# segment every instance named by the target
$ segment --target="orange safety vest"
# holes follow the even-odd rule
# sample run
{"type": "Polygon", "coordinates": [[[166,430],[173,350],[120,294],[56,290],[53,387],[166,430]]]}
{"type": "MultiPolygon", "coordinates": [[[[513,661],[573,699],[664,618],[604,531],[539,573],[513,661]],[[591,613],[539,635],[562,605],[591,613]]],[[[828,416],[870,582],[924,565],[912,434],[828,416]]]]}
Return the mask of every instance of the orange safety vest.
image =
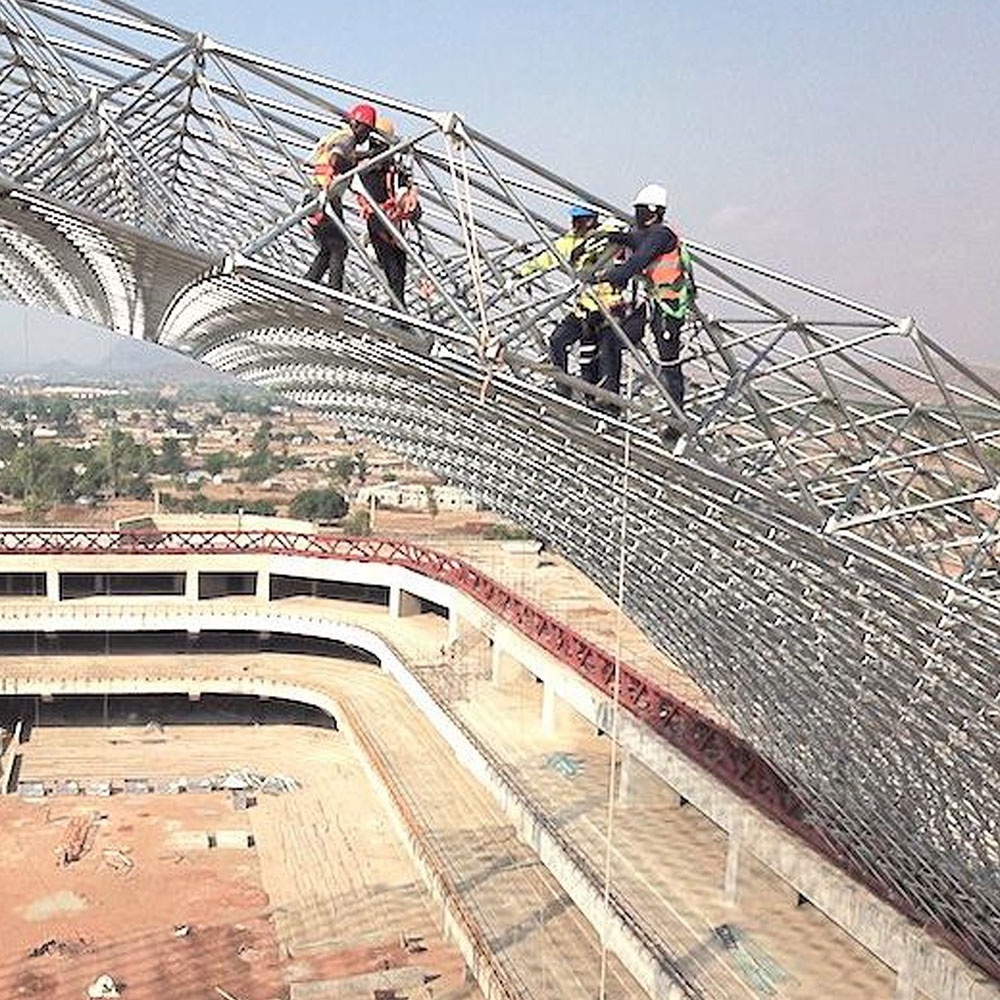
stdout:
{"type": "Polygon", "coordinates": [[[657,257],[644,269],[643,274],[652,286],[653,293],[663,309],[671,315],[683,319],[690,299],[690,262],[687,252],[678,238],[674,249],[657,257]]]}

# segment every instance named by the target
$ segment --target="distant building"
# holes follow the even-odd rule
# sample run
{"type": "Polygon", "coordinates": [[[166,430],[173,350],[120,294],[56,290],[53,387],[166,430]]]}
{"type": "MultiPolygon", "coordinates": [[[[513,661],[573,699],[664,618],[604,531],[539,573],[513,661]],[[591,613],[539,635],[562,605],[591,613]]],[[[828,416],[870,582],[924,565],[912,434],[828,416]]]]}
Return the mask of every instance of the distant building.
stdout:
{"type": "Polygon", "coordinates": [[[461,511],[474,511],[478,508],[475,499],[471,494],[457,487],[448,485],[429,485],[421,483],[385,483],[376,485],[363,487],[358,490],[357,498],[360,503],[369,504],[374,500],[379,507],[391,507],[414,510],[427,510],[433,500],[438,510],[461,511]]]}

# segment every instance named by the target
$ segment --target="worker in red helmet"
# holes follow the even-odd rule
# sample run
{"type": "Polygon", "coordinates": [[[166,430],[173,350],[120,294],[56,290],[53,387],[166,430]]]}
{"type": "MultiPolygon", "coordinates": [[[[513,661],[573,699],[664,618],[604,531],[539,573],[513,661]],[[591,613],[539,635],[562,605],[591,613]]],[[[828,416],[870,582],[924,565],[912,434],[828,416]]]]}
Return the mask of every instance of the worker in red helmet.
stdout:
{"type": "Polygon", "coordinates": [[[307,163],[312,188],[307,198],[312,200],[320,196],[321,208],[307,218],[319,250],[306,275],[308,281],[319,281],[327,270],[329,285],[340,292],[343,288],[344,268],[348,246],[345,234],[342,199],[343,189],[335,183],[337,177],[354,168],[359,162],[358,146],[366,142],[375,126],[376,112],[372,105],[361,103],[352,108],[348,114],[346,124],[332,131],[317,143],[307,163]]]}

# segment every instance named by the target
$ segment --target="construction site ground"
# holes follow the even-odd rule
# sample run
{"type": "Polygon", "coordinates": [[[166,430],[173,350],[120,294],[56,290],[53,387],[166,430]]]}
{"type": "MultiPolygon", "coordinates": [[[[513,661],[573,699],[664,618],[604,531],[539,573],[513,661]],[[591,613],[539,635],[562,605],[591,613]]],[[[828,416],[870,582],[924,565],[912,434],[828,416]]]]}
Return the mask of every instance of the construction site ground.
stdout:
{"type": "MultiPolygon", "coordinates": [[[[89,863],[57,869],[50,853],[59,847],[58,823],[45,821],[47,807],[108,810],[107,830],[142,825],[107,808],[142,810],[165,830],[169,823],[247,825],[255,837],[253,850],[198,853],[196,863],[217,865],[220,883],[264,890],[256,905],[207,906],[197,894],[141,934],[138,926],[157,911],[141,903],[147,892],[125,894],[136,915],[124,925],[169,949],[197,938],[170,939],[174,923],[246,929],[258,937],[235,946],[244,993],[228,990],[240,1000],[268,1000],[289,995],[286,983],[351,977],[394,946],[403,931],[429,942],[441,978],[429,984],[434,997],[478,995],[462,980],[459,956],[439,941],[440,909],[423,890],[391,829],[383,804],[365,775],[374,768],[402,800],[411,827],[459,892],[505,976],[524,997],[598,996],[601,961],[597,936],[561,888],[520,840],[497,806],[395,684],[375,668],[308,656],[203,655],[4,659],[5,675],[172,679],[180,692],[197,680],[247,676],[289,681],[331,694],[349,710],[375,764],[364,769],[356,749],[338,732],[267,727],[178,730],[168,725],[144,762],[123,760],[123,769],[179,774],[205,768],[252,767],[296,776],[304,788],[236,814],[222,795],[216,817],[174,815],[172,808],[208,809],[208,796],[180,796],[76,800],[48,799],[44,807],[0,799],[0,837],[49,865],[52,891],[16,864],[9,866],[25,884],[16,903],[6,895],[0,932],[20,950],[0,966],[7,979],[44,969],[22,951],[85,924],[89,910],[59,910],[53,934],[26,921],[24,907],[61,892],[59,881],[89,863]],[[45,832],[36,855],[35,828],[45,832]]],[[[491,682],[488,649],[473,636],[461,636],[447,656],[447,622],[432,613],[392,620],[382,607],[311,598],[292,598],[280,604],[361,625],[386,637],[428,689],[504,767],[594,872],[605,871],[610,815],[612,884],[646,930],[661,939],[711,997],[870,1000],[893,997],[895,975],[810,906],[796,906],[796,893],[750,859],[742,862],[738,902],[723,899],[726,835],[647,773],[634,778],[630,799],[609,809],[610,743],[566,709],[554,733],[541,730],[541,687],[526,672],[507,669],[502,685],[491,682]]],[[[566,564],[493,543],[470,543],[461,554],[609,649],[621,628],[626,657],[646,669],[666,687],[704,708],[707,698],[627,622],[620,626],[612,605],[566,564]]],[[[108,730],[88,731],[93,751],[68,745],[73,730],[53,730],[50,763],[44,763],[48,732],[27,744],[23,774],[86,778],[61,771],[91,758],[108,761],[108,730]]],[[[612,958],[608,967],[607,997],[641,996],[639,988],[612,958]]],[[[94,885],[116,887],[140,876],[105,873],[91,851],[94,885]]],[[[175,863],[161,843],[179,900],[190,861],[175,863]]],[[[143,741],[133,729],[110,749],[135,753],[143,741]]],[[[210,992],[157,992],[151,976],[148,997],[202,997],[210,992]]],[[[80,996],[44,985],[47,997],[80,996]]]]}
{"type": "MultiPolygon", "coordinates": [[[[224,794],[100,799],[51,798],[43,805],[3,801],[3,839],[37,859],[45,881],[29,873],[25,858],[12,866],[12,890],[5,895],[4,939],[17,942],[18,954],[3,967],[9,981],[53,973],[61,958],[26,959],[27,951],[50,938],[105,943],[86,973],[115,972],[104,958],[135,951],[134,983],[150,968],[144,997],[205,997],[203,979],[158,992],[173,949],[199,940],[171,938],[173,925],[245,929],[218,972],[211,951],[193,977],[217,978],[231,967],[240,1000],[270,1000],[286,980],[301,983],[358,975],[359,951],[377,965],[387,953],[397,960],[401,933],[435,943],[440,969],[421,956],[420,964],[443,976],[432,996],[475,996],[461,980],[459,957],[439,944],[433,912],[346,737],[330,730],[262,727],[167,727],[142,751],[146,730],[40,730],[26,746],[23,777],[97,778],[93,761],[103,762],[107,780],[129,773],[168,776],[237,767],[288,774],[304,782],[302,790],[266,798],[244,813],[234,813],[224,794]],[[60,868],[54,862],[67,824],[51,818],[93,808],[110,814],[95,848],[76,865],[60,868]],[[246,826],[254,835],[254,850],[196,850],[194,860],[176,861],[183,833],[246,826]],[[136,859],[134,876],[106,871],[105,844],[136,859]],[[61,901],[52,923],[27,920],[30,907],[48,899],[61,901]],[[102,930],[101,917],[121,900],[126,900],[121,921],[102,930]],[[162,881],[135,886],[144,861],[162,881]],[[177,908],[160,911],[145,899],[176,898],[177,908]],[[128,840],[145,822],[152,840],[128,840]],[[74,911],[77,900],[101,900],[105,902],[74,911]],[[143,942],[154,954],[140,957],[143,942]]],[[[235,673],[290,680],[333,693],[351,712],[381,773],[406,800],[410,822],[460,894],[508,979],[535,997],[596,995],[601,956],[595,934],[557,883],[518,839],[509,821],[388,676],[356,663],[263,654],[247,658],[230,656],[96,658],[65,664],[43,657],[10,661],[8,672],[177,678],[178,683],[235,673]]],[[[631,804],[614,808],[611,867],[614,886],[712,997],[837,997],[869,1000],[892,997],[893,975],[814,910],[795,906],[794,893],[757,866],[743,871],[741,900],[733,907],[722,900],[725,836],[692,809],[680,808],[664,787],[649,776],[639,779],[631,804]]],[[[425,683],[516,773],[519,784],[597,871],[604,867],[610,745],[567,712],[553,735],[540,732],[540,686],[525,677],[499,688],[485,680],[473,654],[465,667],[425,665],[419,672],[425,683]]],[[[643,993],[612,959],[607,996],[638,997],[643,993]]],[[[48,983],[46,996],[78,996],[84,957],[65,965],[78,991],[48,983]]]]}
{"type": "Polygon", "coordinates": [[[466,984],[461,956],[442,941],[426,897],[350,742],[333,730],[291,726],[170,726],[151,732],[134,727],[38,728],[25,746],[21,780],[108,780],[119,786],[127,778],[200,778],[233,769],[294,777],[302,787],[280,795],[260,794],[251,809],[235,812],[228,792],[88,797],[53,796],[35,804],[12,796],[0,799],[0,882],[3,886],[0,996],[79,999],[99,974],[125,984],[124,996],[169,1000],[219,996],[216,985],[240,1000],[269,1000],[289,995],[290,984],[338,982],[338,996],[370,996],[378,986],[432,982],[435,997],[476,997],[479,993],[466,984]],[[92,827],[80,860],[60,865],[60,854],[79,817],[92,827]],[[237,834],[253,834],[253,847],[224,846],[241,841],[237,834]],[[209,833],[220,846],[209,848],[209,833]]]}

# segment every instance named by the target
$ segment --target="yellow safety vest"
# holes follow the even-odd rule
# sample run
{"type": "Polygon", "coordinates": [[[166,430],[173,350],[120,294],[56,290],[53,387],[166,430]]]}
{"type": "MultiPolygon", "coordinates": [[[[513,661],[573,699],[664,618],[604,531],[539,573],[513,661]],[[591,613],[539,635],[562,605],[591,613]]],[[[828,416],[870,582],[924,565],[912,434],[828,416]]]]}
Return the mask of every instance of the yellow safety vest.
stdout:
{"type": "MultiPolygon", "coordinates": [[[[561,261],[569,264],[577,273],[595,264],[606,246],[599,237],[618,230],[602,226],[581,235],[571,230],[556,239],[553,245],[558,257],[547,249],[521,266],[520,272],[523,276],[555,268],[561,261]],[[580,246],[589,241],[593,241],[593,247],[586,250],[573,259],[573,252],[580,246]]],[[[575,305],[575,311],[581,316],[591,312],[600,311],[601,304],[608,312],[620,308],[624,303],[623,294],[605,282],[593,286],[579,296],[575,305]]]]}

